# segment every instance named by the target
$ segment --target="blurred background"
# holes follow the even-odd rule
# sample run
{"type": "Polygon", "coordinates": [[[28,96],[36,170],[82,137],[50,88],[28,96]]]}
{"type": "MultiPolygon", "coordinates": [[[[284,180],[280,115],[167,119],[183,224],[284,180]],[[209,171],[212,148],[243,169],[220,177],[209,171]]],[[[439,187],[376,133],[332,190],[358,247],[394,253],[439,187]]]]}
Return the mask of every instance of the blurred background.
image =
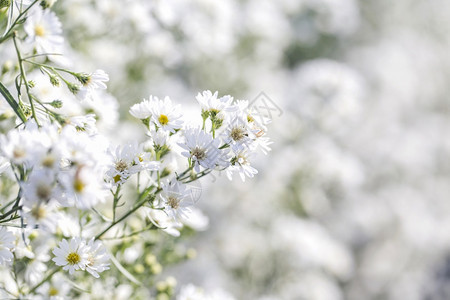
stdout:
{"type": "Polygon", "coordinates": [[[230,0],[218,1],[196,0],[72,0],[56,2],[55,9],[62,23],[74,56],[87,65],[76,67],[83,70],[102,68],[110,75],[109,91],[119,100],[121,128],[114,128],[120,137],[129,137],[137,125],[128,113],[129,106],[151,95],[167,96],[186,107],[197,105],[194,95],[206,89],[252,101],[262,92],[282,111],[274,113],[268,134],[274,141],[272,152],[255,160],[259,175],[243,183],[237,178],[230,183],[224,174],[202,182],[202,197],[198,204],[209,218],[209,228],[182,243],[197,250],[197,258],[164,271],[175,276],[180,284],[192,282],[207,289],[223,289],[238,299],[411,299],[450,299],[450,102],[448,98],[450,77],[450,2],[446,0],[386,0],[368,1],[346,0],[230,0]]]}

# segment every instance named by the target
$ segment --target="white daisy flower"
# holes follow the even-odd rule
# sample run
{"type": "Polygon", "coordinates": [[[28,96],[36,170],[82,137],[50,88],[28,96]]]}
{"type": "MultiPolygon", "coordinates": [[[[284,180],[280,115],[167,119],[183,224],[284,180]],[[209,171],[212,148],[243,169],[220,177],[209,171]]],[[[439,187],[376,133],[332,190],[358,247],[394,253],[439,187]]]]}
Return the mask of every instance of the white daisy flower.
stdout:
{"type": "Polygon", "coordinates": [[[238,152],[250,147],[250,145],[256,137],[252,131],[249,125],[248,121],[246,117],[240,114],[234,114],[230,117],[231,120],[226,128],[223,133],[224,142],[230,145],[234,152],[238,152]]]}
{"type": "MultiPolygon", "coordinates": [[[[153,97],[153,100],[151,100],[152,122],[160,128],[166,131],[170,132],[175,133],[175,130],[179,129],[183,126],[183,121],[181,120],[180,105],[173,106],[171,101],[169,97],[165,97],[164,100],[160,100],[156,97],[153,97]]],[[[152,99],[152,96],[149,97],[152,99]]]]}
{"type": "Polygon", "coordinates": [[[96,126],[96,122],[95,115],[93,114],[87,114],[89,115],[81,116],[74,116],[69,119],[67,123],[68,126],[72,126],[78,131],[86,132],[89,135],[93,135],[97,133],[98,131],[96,126]]]}
{"type": "Polygon", "coordinates": [[[36,290],[39,294],[37,295],[36,299],[49,300],[47,299],[54,300],[61,300],[68,299],[68,295],[71,289],[71,287],[67,280],[59,273],[56,273],[50,280],[44,283],[36,290]]]}
{"type": "MultiPolygon", "coordinates": [[[[144,120],[150,118],[152,114],[152,106],[149,100],[144,99],[142,102],[135,104],[131,107],[129,111],[132,116],[138,119],[144,120]]],[[[151,101],[151,96],[150,99],[151,101]]]]}
{"type": "Polygon", "coordinates": [[[102,89],[106,89],[107,87],[105,83],[109,81],[109,75],[104,71],[100,69],[97,70],[90,74],[82,73],[77,74],[77,78],[83,86],[85,88],[89,90],[102,89]]]}
{"type": "Polygon", "coordinates": [[[30,208],[26,207],[23,210],[23,215],[27,223],[27,228],[35,228],[37,227],[41,230],[53,233],[55,233],[57,228],[58,223],[61,219],[60,214],[57,210],[58,209],[58,205],[56,200],[51,200],[47,203],[36,202],[38,203],[33,204],[30,208]]]}
{"type": "Polygon", "coordinates": [[[39,206],[42,203],[46,203],[54,197],[55,179],[53,172],[46,171],[42,170],[36,170],[31,173],[27,181],[22,184],[23,196],[23,204],[27,207],[39,206]]]}
{"type": "Polygon", "coordinates": [[[27,263],[25,274],[25,278],[27,282],[28,283],[32,285],[36,284],[42,280],[44,275],[47,270],[47,267],[45,263],[39,260],[34,259],[27,263]]]}
{"type": "Polygon", "coordinates": [[[231,181],[232,179],[232,174],[236,172],[239,173],[240,177],[244,183],[246,177],[253,178],[258,172],[256,169],[251,166],[249,160],[249,156],[252,154],[247,150],[243,150],[239,152],[231,159],[231,166],[227,168],[226,172],[227,176],[231,181]]]}
{"type": "Polygon", "coordinates": [[[185,143],[179,143],[180,146],[187,151],[180,153],[184,156],[189,158],[193,160],[194,166],[194,171],[199,172],[201,166],[207,169],[212,169],[216,167],[216,165],[223,165],[225,161],[224,158],[224,152],[218,148],[219,146],[219,140],[213,138],[211,134],[206,133],[202,130],[198,128],[188,128],[185,132],[185,143]]]}
{"type": "Polygon", "coordinates": [[[214,116],[223,111],[234,111],[238,108],[232,105],[233,101],[233,97],[228,95],[218,98],[218,94],[217,90],[213,95],[210,90],[206,90],[196,96],[197,100],[201,106],[202,110],[212,112],[214,116]]]}
{"type": "Polygon", "coordinates": [[[16,239],[14,235],[6,229],[6,227],[1,226],[0,229],[0,265],[8,265],[12,262],[14,257],[13,256],[12,251],[14,248],[14,242],[16,239]]]}
{"type": "Polygon", "coordinates": [[[176,237],[180,236],[180,232],[179,230],[183,227],[182,223],[176,220],[171,217],[165,212],[159,209],[153,209],[146,207],[143,208],[147,210],[147,215],[150,220],[152,223],[163,231],[172,236],[176,237]]]}
{"type": "Polygon", "coordinates": [[[18,131],[20,130],[12,130],[5,136],[0,136],[0,152],[9,160],[13,163],[18,165],[25,164],[34,160],[36,147],[34,147],[33,139],[31,134],[26,130],[18,131]]]}
{"type": "Polygon", "coordinates": [[[62,27],[60,21],[52,11],[48,10],[44,10],[38,7],[36,7],[29,15],[24,25],[24,29],[27,35],[26,41],[35,45],[36,49],[39,54],[50,53],[59,53],[61,52],[64,40],[62,36],[62,27]]]}
{"type": "Polygon", "coordinates": [[[52,260],[54,261],[56,265],[63,267],[63,270],[68,270],[71,275],[78,269],[84,270],[89,262],[88,259],[88,251],[89,249],[81,239],[77,238],[72,238],[69,243],[66,239],[62,240],[56,248],[52,251],[55,256],[52,260]]]}
{"type": "Polygon", "coordinates": [[[93,237],[87,244],[88,262],[86,266],[86,271],[87,271],[96,278],[101,277],[97,274],[109,269],[109,263],[107,263],[109,260],[109,256],[102,242],[98,240],[96,242],[93,237]]]}
{"type": "Polygon", "coordinates": [[[49,252],[49,248],[48,243],[44,243],[36,247],[31,249],[35,256],[27,263],[25,273],[25,278],[28,283],[34,285],[42,280],[47,270],[47,266],[46,262],[48,262],[50,258],[49,252]]]}
{"type": "Polygon", "coordinates": [[[113,163],[109,170],[106,173],[108,181],[116,185],[122,184],[126,182],[130,176],[144,170],[158,170],[160,166],[159,162],[151,160],[150,153],[143,151],[143,144],[139,145],[136,143],[129,143],[121,147],[119,145],[115,151],[115,152],[111,154],[113,158],[113,163]]]}
{"type": "Polygon", "coordinates": [[[62,206],[75,206],[81,209],[87,209],[93,207],[99,202],[103,202],[106,195],[106,184],[99,179],[103,176],[94,169],[87,166],[81,166],[73,170],[66,172],[61,172],[59,175],[59,182],[61,182],[63,188],[61,196],[58,200],[62,206]]]}
{"type": "Polygon", "coordinates": [[[155,129],[151,128],[148,134],[148,135],[151,139],[153,145],[155,149],[159,149],[165,146],[168,146],[170,137],[169,132],[161,130],[156,131],[155,129]]]}
{"type": "Polygon", "coordinates": [[[169,216],[176,220],[187,218],[187,215],[190,211],[190,207],[193,203],[190,190],[183,184],[178,181],[174,180],[164,186],[162,191],[160,197],[163,202],[164,210],[169,216]]]}

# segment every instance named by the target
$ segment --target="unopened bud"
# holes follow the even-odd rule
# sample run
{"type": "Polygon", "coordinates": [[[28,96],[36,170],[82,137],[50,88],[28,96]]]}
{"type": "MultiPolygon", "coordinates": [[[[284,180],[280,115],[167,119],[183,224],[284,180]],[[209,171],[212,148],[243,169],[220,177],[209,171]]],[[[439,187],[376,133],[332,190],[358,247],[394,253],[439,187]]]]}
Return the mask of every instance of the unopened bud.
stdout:
{"type": "Polygon", "coordinates": [[[77,78],[77,79],[83,86],[87,85],[90,81],[91,79],[91,75],[84,73],[77,73],[73,75],[77,78]]]}
{"type": "Polygon", "coordinates": [[[67,86],[70,92],[75,95],[80,91],[80,86],[76,84],[71,83],[67,83],[67,86]]]}
{"type": "Polygon", "coordinates": [[[58,87],[60,86],[60,82],[59,78],[55,75],[50,75],[49,77],[50,81],[53,86],[58,87]]]}
{"type": "Polygon", "coordinates": [[[13,65],[12,61],[8,60],[7,61],[6,60],[2,66],[1,73],[2,75],[8,72],[12,69],[13,65]]]}
{"type": "Polygon", "coordinates": [[[51,8],[57,0],[42,0],[40,4],[43,9],[51,8]]]}
{"type": "Polygon", "coordinates": [[[60,100],[54,100],[48,104],[55,108],[61,108],[63,106],[63,102],[60,100]]]}
{"type": "Polygon", "coordinates": [[[6,7],[9,7],[11,4],[11,0],[0,0],[0,9],[2,9],[6,7]]]}

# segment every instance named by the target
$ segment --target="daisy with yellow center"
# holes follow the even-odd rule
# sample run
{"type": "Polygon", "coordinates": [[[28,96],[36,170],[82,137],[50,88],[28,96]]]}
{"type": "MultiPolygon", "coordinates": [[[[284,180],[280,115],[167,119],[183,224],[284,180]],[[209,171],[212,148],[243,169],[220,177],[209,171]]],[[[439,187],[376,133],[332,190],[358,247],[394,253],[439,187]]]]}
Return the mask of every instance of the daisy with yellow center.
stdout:
{"type": "Polygon", "coordinates": [[[161,100],[156,97],[151,96],[149,103],[153,122],[157,127],[169,132],[173,133],[182,127],[183,123],[181,116],[179,105],[173,105],[169,97],[165,97],[164,100],[161,100]]]}
{"type": "Polygon", "coordinates": [[[88,248],[85,243],[78,238],[72,238],[69,243],[67,240],[63,239],[59,244],[53,251],[53,254],[56,256],[52,259],[58,266],[62,266],[64,270],[68,270],[71,275],[77,270],[84,270],[89,262],[88,259],[88,248]]]}
{"type": "Polygon", "coordinates": [[[40,37],[44,37],[46,33],[45,27],[40,24],[36,24],[34,29],[35,35],[40,37]]]}
{"type": "Polygon", "coordinates": [[[164,186],[160,197],[163,202],[164,210],[167,214],[169,216],[175,220],[186,218],[188,213],[190,212],[190,208],[193,204],[193,199],[192,199],[190,190],[185,185],[178,181],[173,180],[164,186]]]}
{"type": "Polygon", "coordinates": [[[56,15],[51,10],[43,10],[40,8],[36,8],[28,17],[24,25],[24,29],[27,36],[25,41],[33,45],[39,54],[48,53],[60,53],[63,47],[63,43],[64,39],[62,35],[62,27],[56,15]]]}

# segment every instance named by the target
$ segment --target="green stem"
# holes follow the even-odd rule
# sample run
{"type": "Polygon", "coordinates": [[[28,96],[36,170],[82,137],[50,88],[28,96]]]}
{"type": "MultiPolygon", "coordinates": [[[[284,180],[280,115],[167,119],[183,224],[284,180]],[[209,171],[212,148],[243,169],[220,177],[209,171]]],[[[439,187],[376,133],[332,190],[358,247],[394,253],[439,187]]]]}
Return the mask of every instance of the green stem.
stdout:
{"type": "Polygon", "coordinates": [[[129,238],[133,236],[146,231],[154,226],[152,222],[151,224],[140,230],[135,231],[127,235],[124,235],[119,237],[107,238],[102,239],[104,240],[113,240],[129,238]]]}
{"type": "Polygon", "coordinates": [[[10,210],[4,214],[0,216],[0,220],[3,220],[4,219],[15,212],[23,208],[21,207],[23,206],[16,206],[14,207],[10,210]]]}
{"type": "MultiPolygon", "coordinates": [[[[23,12],[21,12],[14,22],[10,27],[6,33],[0,38],[0,43],[1,43],[10,38],[14,36],[13,30],[16,25],[20,22],[22,17],[40,0],[36,0],[28,6],[23,12]]],[[[14,5],[14,3],[10,4],[13,5],[14,5]]]]}
{"type": "Polygon", "coordinates": [[[32,114],[32,115],[35,120],[39,128],[41,126],[40,125],[36,115],[33,98],[32,98],[28,84],[23,64],[23,60],[17,44],[16,37],[16,32],[14,32],[13,35],[13,40],[17,55],[19,61],[19,65],[21,76],[24,82],[26,90],[29,100],[31,106],[32,114]]]}
{"type": "MultiPolygon", "coordinates": [[[[52,66],[45,64],[35,62],[25,59],[22,60],[24,61],[31,64],[44,68],[48,68],[50,69],[59,71],[67,73],[76,77],[77,73],[66,69],[53,66],[52,66]]],[[[47,73],[48,75],[48,72],[47,73]]]]}
{"type": "Polygon", "coordinates": [[[115,221],[116,213],[117,204],[120,198],[119,193],[120,193],[121,185],[118,185],[115,193],[113,192],[114,199],[113,200],[113,222],[115,221]]]}
{"type": "Polygon", "coordinates": [[[179,181],[180,179],[184,177],[187,173],[193,169],[193,166],[192,166],[188,168],[179,175],[178,175],[176,179],[179,181]]]}
{"type": "Polygon", "coordinates": [[[29,292],[29,294],[31,294],[44,283],[50,279],[51,279],[51,278],[54,274],[58,272],[59,268],[55,268],[52,272],[47,275],[43,280],[32,288],[29,292]]]}
{"type": "Polygon", "coordinates": [[[4,97],[5,99],[16,114],[21,120],[24,124],[27,120],[21,108],[18,104],[14,99],[6,87],[0,82],[0,92],[4,97]]]}
{"type": "MultiPolygon", "coordinates": [[[[139,196],[138,202],[126,213],[121,217],[115,221],[114,221],[104,230],[95,237],[96,240],[99,239],[107,232],[113,227],[119,223],[124,220],[138,209],[144,205],[148,200],[147,197],[150,192],[153,188],[155,186],[152,186],[148,188],[139,196]]],[[[160,187],[155,191],[155,195],[161,191],[160,187]]]]}

